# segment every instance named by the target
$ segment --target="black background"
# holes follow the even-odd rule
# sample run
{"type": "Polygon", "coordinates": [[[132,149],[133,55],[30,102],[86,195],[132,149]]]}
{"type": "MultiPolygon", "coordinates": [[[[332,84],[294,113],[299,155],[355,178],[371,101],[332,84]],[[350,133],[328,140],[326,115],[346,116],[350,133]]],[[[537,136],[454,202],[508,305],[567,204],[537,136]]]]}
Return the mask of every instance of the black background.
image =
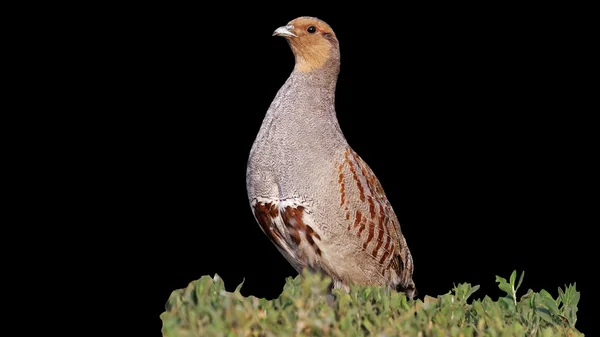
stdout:
{"type": "Polygon", "coordinates": [[[521,292],[545,289],[557,296],[557,287],[576,282],[582,293],[578,326],[585,334],[593,290],[587,269],[596,264],[588,255],[590,235],[584,231],[595,224],[586,215],[595,204],[591,198],[591,163],[598,152],[591,152],[591,110],[587,105],[593,91],[585,83],[589,67],[587,46],[573,32],[588,29],[577,11],[558,8],[401,6],[396,9],[362,5],[331,9],[315,4],[261,8],[223,3],[207,7],[143,6],[125,9],[115,8],[94,35],[90,49],[80,53],[93,59],[80,76],[98,78],[86,104],[92,108],[82,133],[93,132],[95,141],[90,150],[96,156],[94,180],[99,190],[110,194],[101,203],[115,229],[114,237],[129,251],[122,259],[148,291],[144,292],[155,328],[160,329],[159,316],[170,293],[205,275],[220,274],[230,291],[244,280],[242,294],[273,298],[280,293],[286,277],[297,274],[264,235],[253,218],[246,195],[245,172],[249,152],[269,104],[294,67],[293,55],[283,38],[270,36],[274,30],[300,15],[316,16],[331,24],[340,42],[342,59],[336,99],[337,118],[348,141],[377,174],[397,214],[415,262],[414,278],[420,296],[446,294],[456,282],[482,285],[475,298],[501,296],[494,281],[496,274],[508,278],[513,270],[526,272],[521,292]]]}

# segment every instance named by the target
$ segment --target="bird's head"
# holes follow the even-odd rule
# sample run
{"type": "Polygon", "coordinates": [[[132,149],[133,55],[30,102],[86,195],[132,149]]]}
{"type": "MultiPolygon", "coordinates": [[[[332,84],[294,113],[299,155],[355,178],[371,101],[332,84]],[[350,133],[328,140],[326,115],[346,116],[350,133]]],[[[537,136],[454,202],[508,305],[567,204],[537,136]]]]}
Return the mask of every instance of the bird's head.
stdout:
{"type": "Polygon", "coordinates": [[[308,72],[328,66],[339,67],[339,43],[331,27],[323,21],[317,18],[304,16],[295,19],[291,21],[285,26],[280,27],[275,30],[273,36],[282,36],[288,41],[295,57],[295,71],[304,72],[308,72]]]}

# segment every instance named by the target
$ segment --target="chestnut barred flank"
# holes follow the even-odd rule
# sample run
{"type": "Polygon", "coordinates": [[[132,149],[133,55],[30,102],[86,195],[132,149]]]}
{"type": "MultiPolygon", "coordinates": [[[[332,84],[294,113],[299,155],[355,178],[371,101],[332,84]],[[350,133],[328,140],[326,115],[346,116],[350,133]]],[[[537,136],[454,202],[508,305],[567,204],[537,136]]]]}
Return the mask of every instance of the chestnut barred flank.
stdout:
{"type": "MultiPolygon", "coordinates": [[[[321,257],[322,253],[317,242],[321,240],[320,235],[314,231],[312,227],[304,222],[304,217],[305,207],[299,203],[302,201],[282,200],[262,201],[254,200],[252,203],[255,217],[263,231],[267,236],[279,249],[288,250],[295,250],[302,249],[303,244],[310,248],[314,254],[321,257]],[[279,228],[278,224],[283,224],[279,228]]],[[[289,254],[296,255],[294,252],[289,254]]],[[[303,262],[299,264],[305,265],[303,262]]]]}

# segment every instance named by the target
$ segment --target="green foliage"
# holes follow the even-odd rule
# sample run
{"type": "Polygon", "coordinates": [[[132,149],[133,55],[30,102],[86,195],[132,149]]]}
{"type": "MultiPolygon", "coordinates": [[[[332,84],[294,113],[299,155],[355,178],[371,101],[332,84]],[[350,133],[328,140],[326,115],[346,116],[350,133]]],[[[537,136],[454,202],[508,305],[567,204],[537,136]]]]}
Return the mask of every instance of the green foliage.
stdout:
{"type": "Polygon", "coordinates": [[[253,296],[243,297],[240,292],[243,282],[232,292],[227,292],[223,282],[217,274],[213,278],[205,276],[189,284],[187,288],[174,291],[167,302],[166,311],[161,314],[163,336],[172,337],[217,336],[229,337],[238,336],[349,336],[453,336],[469,337],[476,336],[584,336],[575,329],[577,306],[580,294],[573,284],[558,290],[558,296],[555,300],[545,289],[536,294],[531,289],[518,300],[517,293],[523,279],[523,272],[515,285],[517,275],[515,270],[507,282],[504,278],[496,277],[499,288],[508,294],[495,301],[486,296],[481,300],[468,301],[469,297],[480,288],[466,283],[456,285],[449,293],[435,297],[426,296],[423,300],[408,300],[404,294],[378,287],[352,287],[349,293],[339,290],[333,290],[334,301],[328,293],[330,278],[317,274],[303,273],[302,277],[288,278],[280,296],[272,300],[260,299],[253,296]]]}

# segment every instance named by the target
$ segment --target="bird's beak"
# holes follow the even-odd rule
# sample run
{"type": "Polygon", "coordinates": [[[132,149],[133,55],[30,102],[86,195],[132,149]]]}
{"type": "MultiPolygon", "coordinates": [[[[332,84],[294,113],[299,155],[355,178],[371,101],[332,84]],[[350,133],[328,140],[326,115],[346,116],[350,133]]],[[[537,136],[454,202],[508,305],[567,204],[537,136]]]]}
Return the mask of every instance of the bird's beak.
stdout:
{"type": "Polygon", "coordinates": [[[278,28],[274,31],[273,36],[284,36],[282,37],[292,36],[296,37],[298,35],[296,35],[290,31],[294,28],[292,25],[286,25],[288,26],[283,26],[278,28]]]}

